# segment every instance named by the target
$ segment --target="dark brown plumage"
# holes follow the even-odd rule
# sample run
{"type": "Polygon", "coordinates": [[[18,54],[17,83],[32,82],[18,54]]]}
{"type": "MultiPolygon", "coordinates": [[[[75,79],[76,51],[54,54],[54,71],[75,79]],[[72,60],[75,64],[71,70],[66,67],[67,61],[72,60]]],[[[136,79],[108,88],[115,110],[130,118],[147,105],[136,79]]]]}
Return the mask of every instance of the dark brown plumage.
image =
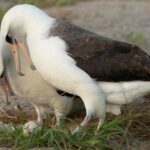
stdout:
{"type": "Polygon", "coordinates": [[[91,32],[83,29],[77,26],[61,20],[57,20],[53,27],[50,31],[50,36],[58,36],[65,41],[68,45],[68,52],[74,59],[77,63],[78,66],[85,71],[92,77],[99,81],[122,81],[141,80],[145,80],[150,81],[150,56],[136,45],[110,39],[91,32]]]}

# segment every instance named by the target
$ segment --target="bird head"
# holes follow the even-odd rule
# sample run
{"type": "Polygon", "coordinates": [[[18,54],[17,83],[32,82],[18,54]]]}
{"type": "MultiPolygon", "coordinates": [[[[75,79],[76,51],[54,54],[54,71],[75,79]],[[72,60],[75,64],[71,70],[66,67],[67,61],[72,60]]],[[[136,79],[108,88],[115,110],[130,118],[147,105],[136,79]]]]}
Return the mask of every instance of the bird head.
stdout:
{"type": "Polygon", "coordinates": [[[27,15],[24,14],[26,11],[24,6],[27,6],[25,5],[17,5],[8,10],[4,16],[1,23],[1,34],[3,38],[10,45],[15,61],[16,66],[16,70],[21,76],[20,67],[19,52],[19,48],[21,48],[24,52],[26,58],[32,70],[36,69],[35,68],[31,60],[27,46],[25,46],[24,42],[26,38],[26,24],[25,22],[27,15]]]}

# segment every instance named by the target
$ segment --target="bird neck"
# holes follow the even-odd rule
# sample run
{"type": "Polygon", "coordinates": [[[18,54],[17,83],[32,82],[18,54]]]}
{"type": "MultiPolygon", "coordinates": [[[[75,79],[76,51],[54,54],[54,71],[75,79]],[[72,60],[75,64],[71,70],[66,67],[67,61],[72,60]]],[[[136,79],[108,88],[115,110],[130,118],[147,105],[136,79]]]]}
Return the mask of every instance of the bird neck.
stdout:
{"type": "Polygon", "coordinates": [[[50,17],[46,15],[43,15],[43,17],[41,16],[34,16],[30,15],[32,16],[26,18],[25,21],[24,28],[27,36],[28,34],[31,38],[31,36],[37,39],[38,38],[40,38],[40,36],[48,36],[49,34],[50,27],[52,26],[55,21],[55,19],[50,17]]]}
{"type": "MultiPolygon", "coordinates": [[[[3,50],[0,45],[0,76],[1,76],[4,70],[4,64],[3,59],[4,61],[3,56],[3,50]]],[[[0,42],[0,44],[1,44],[1,43],[0,42]]]]}

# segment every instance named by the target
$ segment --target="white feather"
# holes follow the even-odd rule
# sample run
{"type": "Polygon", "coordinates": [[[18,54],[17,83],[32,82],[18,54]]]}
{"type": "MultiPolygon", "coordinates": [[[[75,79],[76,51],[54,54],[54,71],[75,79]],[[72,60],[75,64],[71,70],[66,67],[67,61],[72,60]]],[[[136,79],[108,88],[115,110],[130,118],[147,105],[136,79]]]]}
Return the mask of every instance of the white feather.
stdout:
{"type": "Polygon", "coordinates": [[[36,68],[45,80],[53,86],[66,92],[80,96],[83,101],[85,105],[86,111],[86,116],[84,120],[81,124],[82,127],[89,121],[92,115],[96,115],[100,120],[100,122],[103,122],[106,113],[105,108],[105,97],[103,92],[96,82],[85,72],[76,66],[75,62],[67,53],[67,43],[58,37],[48,37],[50,30],[54,23],[55,19],[50,17],[42,11],[34,6],[28,5],[19,5],[10,9],[5,15],[2,21],[1,32],[5,38],[7,34],[13,37],[19,41],[24,41],[25,38],[30,52],[31,58],[36,68]]]}

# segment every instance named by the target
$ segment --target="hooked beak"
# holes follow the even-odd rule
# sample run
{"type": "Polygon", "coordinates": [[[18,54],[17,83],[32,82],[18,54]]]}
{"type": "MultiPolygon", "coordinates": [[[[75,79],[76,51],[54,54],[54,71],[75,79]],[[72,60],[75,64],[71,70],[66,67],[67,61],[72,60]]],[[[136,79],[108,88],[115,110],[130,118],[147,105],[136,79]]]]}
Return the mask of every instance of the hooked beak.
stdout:
{"type": "Polygon", "coordinates": [[[19,51],[19,47],[22,49],[24,54],[27,61],[27,62],[33,71],[34,70],[36,69],[32,62],[31,58],[30,57],[29,51],[28,50],[23,43],[18,43],[15,39],[14,43],[10,44],[10,45],[12,52],[15,62],[16,68],[17,73],[22,76],[25,74],[21,73],[20,68],[20,64],[19,51]]]}
{"type": "Polygon", "coordinates": [[[18,46],[22,49],[25,56],[27,62],[31,68],[32,70],[36,70],[36,69],[31,59],[28,48],[23,44],[25,43],[18,43],[18,46]]]}
{"type": "Polygon", "coordinates": [[[13,44],[10,44],[11,50],[15,61],[16,69],[17,73],[21,75],[23,75],[20,71],[20,63],[19,54],[18,47],[16,39],[13,44]]]}

